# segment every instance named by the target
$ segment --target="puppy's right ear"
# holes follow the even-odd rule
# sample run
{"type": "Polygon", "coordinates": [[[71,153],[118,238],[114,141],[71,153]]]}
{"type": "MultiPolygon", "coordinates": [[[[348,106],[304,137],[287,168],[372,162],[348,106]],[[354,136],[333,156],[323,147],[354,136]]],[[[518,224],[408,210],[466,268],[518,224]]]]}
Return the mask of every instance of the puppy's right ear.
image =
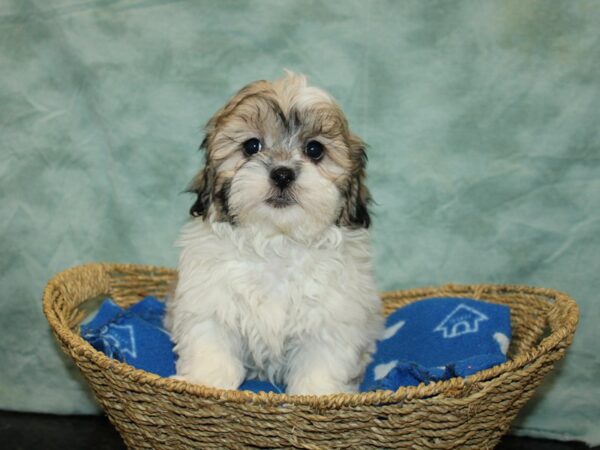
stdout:
{"type": "MultiPolygon", "coordinates": [[[[211,168],[209,167],[208,157],[205,166],[199,171],[190,184],[187,191],[198,195],[195,202],[190,209],[190,215],[197,217],[206,215],[212,202],[211,188],[212,184],[211,168]]],[[[206,140],[205,138],[200,148],[206,147],[206,140]]]]}

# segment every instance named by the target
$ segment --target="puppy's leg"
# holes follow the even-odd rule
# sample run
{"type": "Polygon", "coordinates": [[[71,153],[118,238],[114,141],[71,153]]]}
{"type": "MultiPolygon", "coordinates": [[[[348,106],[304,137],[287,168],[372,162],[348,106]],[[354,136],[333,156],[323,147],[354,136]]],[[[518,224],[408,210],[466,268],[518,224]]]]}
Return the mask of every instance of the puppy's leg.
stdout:
{"type": "Polygon", "coordinates": [[[335,342],[311,339],[300,346],[290,362],[290,368],[287,378],[287,386],[286,393],[291,394],[313,394],[317,395],[357,391],[360,378],[369,359],[369,353],[365,351],[356,351],[343,342],[335,342]]]}
{"type": "Polygon", "coordinates": [[[241,346],[237,337],[223,326],[211,319],[192,325],[183,333],[179,333],[180,338],[176,344],[175,349],[179,357],[176,364],[176,378],[197,384],[226,389],[237,389],[244,380],[246,372],[239,354],[241,346]]]}

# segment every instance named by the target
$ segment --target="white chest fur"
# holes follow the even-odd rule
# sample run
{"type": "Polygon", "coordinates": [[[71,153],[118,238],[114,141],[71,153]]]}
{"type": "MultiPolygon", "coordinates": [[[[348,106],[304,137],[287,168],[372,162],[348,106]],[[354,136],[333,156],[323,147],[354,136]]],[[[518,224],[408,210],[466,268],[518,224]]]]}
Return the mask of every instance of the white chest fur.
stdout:
{"type": "Polygon", "coordinates": [[[316,242],[298,242],[283,235],[266,236],[254,230],[238,229],[226,224],[212,224],[196,219],[184,228],[179,243],[182,248],[179,265],[179,281],[174,298],[168,304],[168,322],[176,342],[184,340],[184,334],[195,324],[212,321],[225,328],[230,340],[239,347],[239,355],[250,375],[278,381],[284,378],[291,359],[304,343],[333,345],[335,340],[346,333],[353,335],[348,345],[368,347],[378,331],[379,304],[371,273],[368,233],[364,230],[348,230],[332,227],[316,242]]]}

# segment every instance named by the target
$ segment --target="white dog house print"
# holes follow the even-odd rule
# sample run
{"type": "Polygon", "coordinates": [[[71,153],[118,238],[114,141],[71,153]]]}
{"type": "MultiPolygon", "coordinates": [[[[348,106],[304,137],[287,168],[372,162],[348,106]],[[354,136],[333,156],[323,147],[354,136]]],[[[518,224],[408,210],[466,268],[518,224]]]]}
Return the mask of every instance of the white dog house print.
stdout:
{"type": "Polygon", "coordinates": [[[464,304],[460,304],[448,315],[444,319],[434,330],[434,332],[442,332],[444,338],[451,338],[470,333],[477,333],[479,329],[479,322],[488,320],[488,317],[484,314],[477,310],[464,304]]]}

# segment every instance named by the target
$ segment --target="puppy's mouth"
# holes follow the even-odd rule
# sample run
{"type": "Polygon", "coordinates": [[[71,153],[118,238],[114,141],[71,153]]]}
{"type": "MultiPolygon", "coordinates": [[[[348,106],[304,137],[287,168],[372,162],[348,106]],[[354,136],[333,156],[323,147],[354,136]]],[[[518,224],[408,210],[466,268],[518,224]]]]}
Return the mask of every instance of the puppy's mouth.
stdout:
{"type": "Polygon", "coordinates": [[[266,202],[268,204],[272,207],[277,209],[281,209],[296,204],[297,202],[290,194],[284,191],[281,191],[276,193],[267,199],[266,202]]]}

